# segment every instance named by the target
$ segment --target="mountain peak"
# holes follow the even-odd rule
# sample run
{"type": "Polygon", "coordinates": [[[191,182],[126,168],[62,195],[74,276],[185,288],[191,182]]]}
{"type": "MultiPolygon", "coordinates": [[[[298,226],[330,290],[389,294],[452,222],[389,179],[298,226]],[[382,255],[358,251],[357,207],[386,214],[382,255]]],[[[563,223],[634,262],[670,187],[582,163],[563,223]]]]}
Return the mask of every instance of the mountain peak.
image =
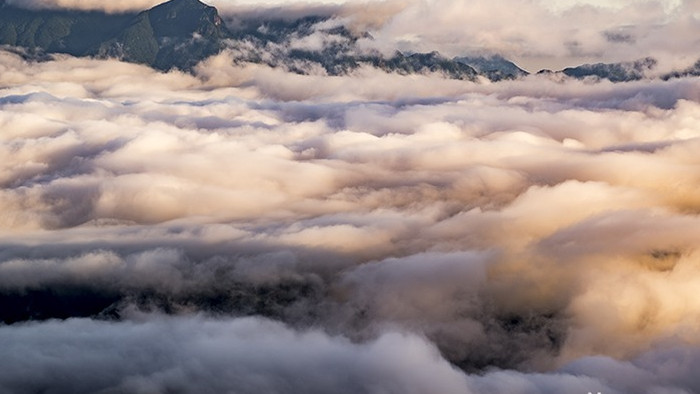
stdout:
{"type": "Polygon", "coordinates": [[[522,69],[512,62],[498,54],[490,54],[492,55],[478,56],[475,55],[471,56],[455,57],[454,61],[469,65],[478,72],[485,75],[491,80],[496,81],[506,79],[516,79],[528,75],[528,72],[522,69]]]}
{"type": "Polygon", "coordinates": [[[216,9],[197,0],[172,0],[142,12],[122,31],[112,39],[100,45],[98,55],[106,57],[114,57],[134,62],[148,64],[158,69],[166,70],[172,68],[189,69],[201,60],[214,54],[221,50],[223,45],[222,40],[230,35],[216,9]]]}
{"type": "Polygon", "coordinates": [[[164,37],[191,37],[194,32],[203,36],[215,36],[220,37],[225,35],[222,30],[223,26],[223,22],[216,9],[197,0],[171,0],[154,7],[145,12],[149,17],[151,26],[152,26],[156,35],[164,37]]]}
{"type": "Polygon", "coordinates": [[[214,8],[198,0],[171,0],[166,2],[159,4],[155,6],[150,10],[161,8],[180,8],[193,9],[197,9],[214,8]]]}

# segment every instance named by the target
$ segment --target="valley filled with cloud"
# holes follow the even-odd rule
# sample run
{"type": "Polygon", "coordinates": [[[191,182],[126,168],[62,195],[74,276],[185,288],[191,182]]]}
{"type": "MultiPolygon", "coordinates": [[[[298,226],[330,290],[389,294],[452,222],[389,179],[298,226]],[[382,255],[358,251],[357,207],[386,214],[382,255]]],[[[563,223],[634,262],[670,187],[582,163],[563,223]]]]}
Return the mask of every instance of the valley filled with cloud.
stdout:
{"type": "MultiPolygon", "coordinates": [[[[0,393],[168,393],[606,393],[690,394],[700,392],[700,299],[700,104],[700,79],[691,76],[666,80],[655,78],[619,83],[538,74],[499,82],[450,79],[436,73],[402,75],[363,65],[343,75],[310,72],[305,75],[270,65],[236,62],[236,47],[205,59],[190,71],[162,71],[113,59],[80,58],[59,54],[37,61],[11,50],[0,50],[0,356],[0,393]]],[[[404,11],[381,25],[387,33],[413,15],[404,11]]]]}

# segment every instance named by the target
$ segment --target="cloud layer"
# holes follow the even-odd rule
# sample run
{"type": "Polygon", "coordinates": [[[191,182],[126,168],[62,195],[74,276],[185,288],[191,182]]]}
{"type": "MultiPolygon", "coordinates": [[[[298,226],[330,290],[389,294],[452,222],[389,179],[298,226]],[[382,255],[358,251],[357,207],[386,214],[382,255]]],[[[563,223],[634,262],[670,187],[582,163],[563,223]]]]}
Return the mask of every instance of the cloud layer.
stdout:
{"type": "Polygon", "coordinates": [[[2,305],[1,350],[10,367],[0,372],[0,389],[7,392],[68,391],[143,392],[238,390],[242,392],[358,392],[553,393],[568,390],[603,392],[692,393],[700,383],[691,370],[698,358],[700,303],[694,301],[700,281],[699,159],[700,83],[696,78],[619,84],[558,81],[536,76],[495,84],[478,84],[429,76],[399,76],[365,68],[343,77],[300,75],[256,65],[236,66],[228,51],[201,64],[193,74],[156,72],[138,65],[58,56],[49,62],[33,63],[0,51],[0,298],[2,305]]]}
{"type": "Polygon", "coordinates": [[[210,320],[199,317],[177,318],[142,316],[138,321],[111,323],[77,319],[19,326],[0,327],[0,338],[7,366],[0,373],[0,386],[3,391],[21,394],[42,391],[54,393],[89,392],[112,393],[158,393],[171,391],[209,393],[233,391],[239,393],[434,393],[462,394],[483,393],[547,393],[600,391],[614,394],[632,392],[681,394],[695,392],[700,388],[692,369],[700,359],[698,348],[675,348],[659,352],[650,352],[631,362],[623,362],[604,357],[591,357],[579,360],[552,374],[527,374],[510,371],[489,372],[483,375],[464,375],[441,358],[434,347],[418,336],[391,331],[367,343],[355,343],[317,331],[296,332],[281,324],[261,319],[210,320]],[[661,361],[674,369],[657,366],[661,361]]]}
{"type": "Polygon", "coordinates": [[[700,26],[697,2],[690,0],[680,2],[652,1],[625,1],[615,7],[605,7],[573,2],[567,7],[553,8],[552,2],[500,0],[492,1],[473,1],[425,0],[414,2],[391,17],[378,29],[372,31],[373,40],[365,43],[370,46],[376,45],[388,52],[397,48],[412,51],[427,51],[438,50],[452,57],[472,53],[499,53],[514,60],[534,73],[543,68],[558,69],[587,62],[615,62],[636,60],[645,56],[653,56],[660,60],[659,71],[685,67],[693,63],[698,58],[696,37],[700,26]]]}

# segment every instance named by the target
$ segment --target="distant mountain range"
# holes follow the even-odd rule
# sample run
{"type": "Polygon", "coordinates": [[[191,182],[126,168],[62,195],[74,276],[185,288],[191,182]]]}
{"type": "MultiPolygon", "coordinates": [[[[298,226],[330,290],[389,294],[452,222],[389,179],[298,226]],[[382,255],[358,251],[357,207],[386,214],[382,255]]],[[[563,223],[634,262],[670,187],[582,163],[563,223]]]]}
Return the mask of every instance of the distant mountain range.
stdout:
{"type": "MultiPolygon", "coordinates": [[[[111,14],[70,10],[31,10],[17,7],[0,0],[0,45],[22,50],[26,57],[40,57],[53,53],[116,59],[148,65],[159,70],[179,69],[189,71],[201,61],[225,49],[230,49],[235,55],[235,61],[266,64],[303,74],[321,70],[330,75],[344,75],[362,66],[369,66],[402,74],[415,74],[438,73],[452,79],[471,80],[485,78],[494,81],[519,78],[529,74],[512,62],[498,55],[447,58],[437,52],[425,53],[397,53],[387,56],[372,50],[360,49],[356,42],[362,38],[372,39],[367,33],[358,34],[326,17],[308,16],[291,20],[280,18],[238,18],[228,26],[215,8],[196,0],[172,0],[140,13],[111,14]]],[[[574,78],[597,78],[620,82],[642,79],[657,64],[653,58],[646,58],[635,62],[584,65],[555,72],[574,78]]],[[[700,75],[700,61],[691,68],[668,74],[664,78],[700,75]]],[[[553,73],[544,69],[541,73],[553,73]]]]}
{"type": "MultiPolygon", "coordinates": [[[[631,62],[607,63],[586,64],[575,67],[566,68],[558,72],[554,72],[550,70],[541,70],[537,74],[561,74],[578,79],[606,79],[612,82],[629,82],[649,78],[657,64],[657,60],[651,57],[647,57],[631,62]]],[[[687,69],[662,74],[658,77],[665,80],[675,78],[694,76],[700,76],[700,60],[687,69]]]]}

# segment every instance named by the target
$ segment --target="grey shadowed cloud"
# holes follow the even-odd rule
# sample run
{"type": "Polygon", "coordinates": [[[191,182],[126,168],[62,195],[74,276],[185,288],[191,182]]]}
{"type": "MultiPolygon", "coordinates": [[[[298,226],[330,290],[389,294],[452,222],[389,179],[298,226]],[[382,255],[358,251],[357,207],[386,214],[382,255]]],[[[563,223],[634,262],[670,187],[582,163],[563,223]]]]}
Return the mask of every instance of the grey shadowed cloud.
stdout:
{"type": "Polygon", "coordinates": [[[257,318],[233,319],[206,319],[198,316],[169,318],[153,315],[139,315],[134,321],[113,323],[81,319],[0,327],[0,338],[7,366],[0,371],[0,387],[3,391],[21,394],[47,390],[52,393],[89,392],[112,393],[137,393],[177,391],[211,393],[233,390],[242,393],[268,392],[273,393],[430,393],[434,392],[462,394],[507,392],[540,394],[587,391],[614,393],[640,392],[655,393],[692,393],[700,386],[692,371],[699,358],[697,348],[677,347],[662,351],[651,351],[630,362],[623,362],[604,357],[589,357],[571,364],[554,374],[528,374],[510,371],[494,371],[481,375],[464,375],[444,361],[430,344],[420,337],[399,332],[388,332],[367,343],[354,343],[342,337],[330,336],[317,330],[297,332],[279,323],[257,318]],[[672,369],[657,367],[662,360],[676,367],[672,369]]]}

